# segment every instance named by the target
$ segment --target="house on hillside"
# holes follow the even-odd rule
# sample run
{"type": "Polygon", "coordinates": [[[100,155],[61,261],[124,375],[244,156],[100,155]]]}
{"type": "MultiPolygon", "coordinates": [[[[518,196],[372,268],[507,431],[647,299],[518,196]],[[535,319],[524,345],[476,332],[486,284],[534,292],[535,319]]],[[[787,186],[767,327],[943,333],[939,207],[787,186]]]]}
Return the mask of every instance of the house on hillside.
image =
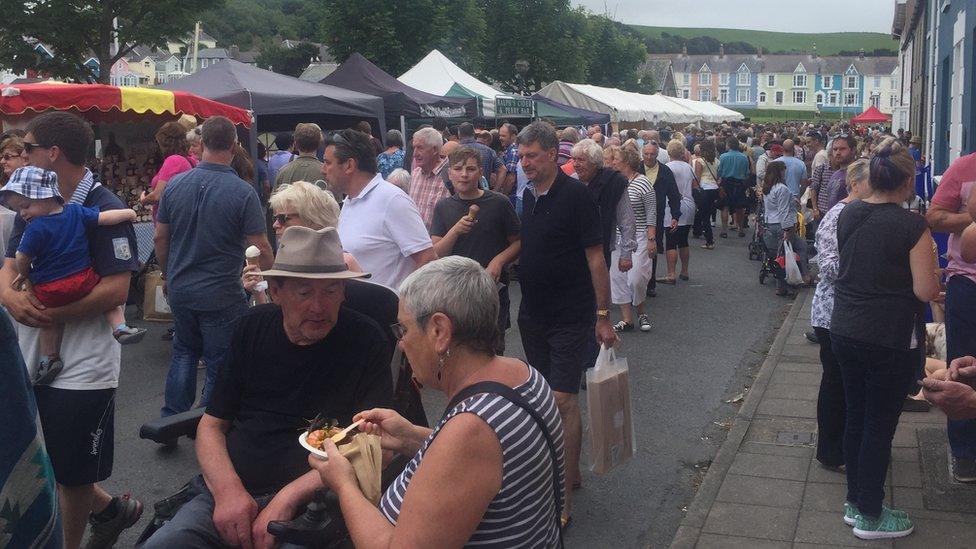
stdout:
{"type": "MultiPolygon", "coordinates": [[[[169,53],[176,55],[188,55],[192,54],[193,44],[193,31],[191,30],[184,38],[168,41],[166,48],[169,53]]],[[[201,29],[198,41],[198,49],[217,48],[217,40],[201,29]]]]}

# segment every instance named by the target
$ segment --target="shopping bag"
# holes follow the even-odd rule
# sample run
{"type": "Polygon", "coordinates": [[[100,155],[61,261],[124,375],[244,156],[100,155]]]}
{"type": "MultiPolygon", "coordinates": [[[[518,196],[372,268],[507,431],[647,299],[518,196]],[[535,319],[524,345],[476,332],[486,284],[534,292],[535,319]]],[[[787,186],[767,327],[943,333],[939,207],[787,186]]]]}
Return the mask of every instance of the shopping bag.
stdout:
{"type": "Polygon", "coordinates": [[[613,349],[601,347],[595,366],[586,372],[588,418],[592,447],[591,471],[599,474],[603,474],[629,460],[636,452],[636,438],[633,426],[628,364],[626,358],[617,358],[613,349]]]}
{"type": "Polygon", "coordinates": [[[803,280],[797,259],[797,255],[794,251],[790,241],[784,241],[784,252],[786,276],[786,280],[787,284],[797,286],[802,284],[803,280]]]}
{"type": "Polygon", "coordinates": [[[349,460],[355,472],[358,483],[365,497],[373,504],[378,504],[381,494],[382,451],[380,447],[380,436],[358,432],[349,443],[343,444],[338,447],[340,453],[349,460]]]}
{"type": "Polygon", "coordinates": [[[144,320],[169,322],[172,321],[172,313],[167,300],[163,292],[163,280],[159,271],[150,271],[145,274],[144,289],[143,314],[144,320]]]}

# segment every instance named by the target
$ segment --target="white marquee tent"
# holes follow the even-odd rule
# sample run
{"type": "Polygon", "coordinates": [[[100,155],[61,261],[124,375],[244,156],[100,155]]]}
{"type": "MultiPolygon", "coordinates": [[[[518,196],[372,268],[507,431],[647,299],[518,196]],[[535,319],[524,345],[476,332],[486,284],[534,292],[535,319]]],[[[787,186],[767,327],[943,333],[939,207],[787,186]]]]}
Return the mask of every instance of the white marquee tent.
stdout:
{"type": "Polygon", "coordinates": [[[543,88],[538,93],[553,100],[576,107],[609,114],[614,122],[645,122],[654,123],[661,122],[670,123],[717,122],[743,119],[741,114],[712,103],[666,97],[659,94],[647,95],[610,88],[556,81],[543,88]]]}
{"type": "Polygon", "coordinates": [[[443,54],[435,49],[426,56],[413,67],[398,78],[403,83],[416,89],[436,95],[458,97],[477,97],[481,108],[481,115],[487,117],[493,117],[495,113],[495,99],[499,97],[510,98],[515,96],[501,92],[464,71],[443,54]]]}

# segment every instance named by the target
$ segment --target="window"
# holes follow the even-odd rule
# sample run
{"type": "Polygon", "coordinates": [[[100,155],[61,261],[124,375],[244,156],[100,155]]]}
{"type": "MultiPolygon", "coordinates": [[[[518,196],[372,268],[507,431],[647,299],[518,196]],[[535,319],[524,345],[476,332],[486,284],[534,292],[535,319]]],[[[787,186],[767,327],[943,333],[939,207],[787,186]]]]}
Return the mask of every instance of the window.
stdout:
{"type": "Polygon", "coordinates": [[[200,65],[202,68],[206,68],[208,65],[208,59],[205,58],[200,60],[200,65]]]}
{"type": "Polygon", "coordinates": [[[729,73],[720,73],[719,76],[719,84],[724,86],[729,84],[729,80],[730,76],[729,73]]]}
{"type": "Polygon", "coordinates": [[[748,88],[742,89],[744,88],[740,88],[736,90],[736,103],[746,103],[750,102],[750,91],[748,88]]]}
{"type": "Polygon", "coordinates": [[[721,88],[719,91],[719,103],[723,104],[727,104],[729,102],[728,99],[728,89],[726,88],[721,88]]]}
{"type": "Polygon", "coordinates": [[[776,91],[775,94],[775,104],[780,105],[782,105],[784,101],[784,92],[782,91],[776,91]]]}
{"type": "Polygon", "coordinates": [[[897,98],[893,93],[889,98],[889,107],[895,107],[897,98]]]}
{"type": "Polygon", "coordinates": [[[797,90],[793,92],[793,104],[804,104],[806,101],[806,91],[802,90],[797,90]]]}
{"type": "Polygon", "coordinates": [[[763,91],[758,94],[758,102],[761,103],[765,104],[767,100],[767,96],[766,92],[763,91]]]}
{"type": "Polygon", "coordinates": [[[803,74],[795,74],[793,77],[793,87],[807,87],[807,75],[803,74]]]}
{"type": "Polygon", "coordinates": [[[747,71],[743,71],[738,73],[737,78],[737,85],[742,86],[748,86],[750,82],[750,73],[747,71]]]}
{"type": "Polygon", "coordinates": [[[683,73],[682,76],[682,81],[683,85],[689,85],[690,83],[690,74],[688,73],[683,73]]]}
{"type": "Polygon", "coordinates": [[[686,88],[685,88],[681,90],[682,94],[682,98],[686,99],[690,99],[690,90],[686,88]]]}
{"type": "Polygon", "coordinates": [[[858,77],[855,75],[850,75],[846,77],[845,88],[850,89],[856,89],[858,86],[858,77]]]}
{"type": "Polygon", "coordinates": [[[826,75],[822,76],[822,87],[826,89],[829,89],[833,87],[833,77],[830,75],[826,75]]]}
{"type": "Polygon", "coordinates": [[[881,77],[876,75],[873,79],[875,89],[881,87],[881,77]]]}
{"type": "Polygon", "coordinates": [[[150,62],[148,61],[144,61],[144,66],[145,68],[149,68],[150,66],[150,62]]]}
{"type": "Polygon", "coordinates": [[[711,101],[711,90],[709,89],[702,89],[700,90],[699,91],[699,100],[702,101],[711,101]]]}
{"type": "Polygon", "coordinates": [[[701,72],[699,75],[699,84],[704,86],[711,85],[711,72],[701,72]]]}
{"type": "Polygon", "coordinates": [[[880,95],[872,95],[870,98],[870,103],[873,107],[878,108],[880,108],[880,95]]]}
{"type": "Polygon", "coordinates": [[[770,87],[775,87],[776,85],[776,75],[772,74],[768,75],[767,76],[767,86],[770,87]]]}
{"type": "Polygon", "coordinates": [[[843,106],[854,106],[858,104],[857,97],[857,92],[845,92],[843,100],[844,101],[843,106]]]}
{"type": "Polygon", "coordinates": [[[815,100],[817,105],[822,105],[824,104],[824,100],[825,98],[823,93],[821,92],[817,92],[815,96],[815,100]]]}
{"type": "Polygon", "coordinates": [[[838,104],[839,100],[839,96],[838,92],[834,91],[833,91],[829,93],[828,98],[828,105],[833,106],[839,105],[838,104]]]}

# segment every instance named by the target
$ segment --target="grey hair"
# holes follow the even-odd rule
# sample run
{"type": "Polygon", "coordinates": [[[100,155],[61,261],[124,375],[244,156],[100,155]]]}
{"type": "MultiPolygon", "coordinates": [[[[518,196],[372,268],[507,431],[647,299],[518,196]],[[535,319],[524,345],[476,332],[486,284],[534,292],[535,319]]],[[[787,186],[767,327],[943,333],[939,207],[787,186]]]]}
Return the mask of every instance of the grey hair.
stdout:
{"type": "Polygon", "coordinates": [[[436,147],[439,149],[443,144],[443,137],[441,133],[432,127],[426,127],[418,130],[413,134],[413,139],[417,141],[418,137],[424,144],[430,147],[436,147]]]}
{"type": "Polygon", "coordinates": [[[189,143],[202,143],[202,130],[200,126],[196,127],[191,129],[186,133],[186,141],[189,143]]]}
{"type": "Polygon", "coordinates": [[[852,189],[853,185],[856,183],[864,183],[869,182],[870,176],[870,161],[866,159],[859,159],[849,165],[846,171],[846,185],[848,190],[852,189]]]}
{"type": "Polygon", "coordinates": [[[400,286],[399,291],[401,301],[406,309],[416,318],[422,329],[426,326],[427,316],[440,311],[453,322],[453,341],[474,351],[492,356],[499,337],[497,321],[500,306],[496,282],[475,260],[459,256],[448,256],[426,264],[407,277],[400,286]]]}
{"type": "Polygon", "coordinates": [[[533,143],[538,143],[541,148],[545,150],[550,150],[558,148],[558,140],[555,129],[550,125],[541,121],[536,121],[524,127],[518,135],[518,145],[529,145],[533,143]]]}
{"type": "Polygon", "coordinates": [[[571,155],[575,157],[584,157],[591,163],[599,167],[603,167],[603,148],[592,139],[584,139],[575,144],[571,150],[571,155]]]}
{"type": "Polygon", "coordinates": [[[405,192],[409,193],[409,189],[411,178],[411,174],[402,168],[394,169],[387,177],[386,180],[390,183],[400,188],[405,192]]]}

